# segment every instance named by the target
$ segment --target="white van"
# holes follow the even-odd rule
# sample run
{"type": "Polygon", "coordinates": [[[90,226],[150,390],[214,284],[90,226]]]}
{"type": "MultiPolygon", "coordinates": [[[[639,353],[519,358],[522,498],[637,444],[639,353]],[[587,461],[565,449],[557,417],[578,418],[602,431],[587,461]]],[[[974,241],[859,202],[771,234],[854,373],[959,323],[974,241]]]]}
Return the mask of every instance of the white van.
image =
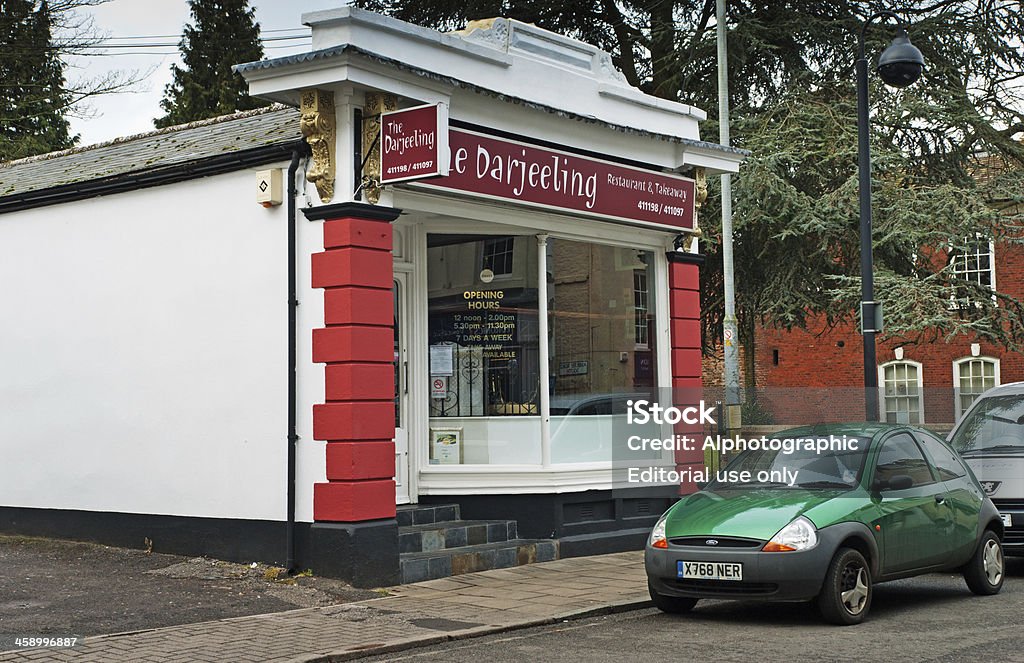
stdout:
{"type": "Polygon", "coordinates": [[[1007,555],[1024,555],[1024,381],[999,386],[984,392],[972,405],[948,436],[949,443],[966,461],[1001,514],[1004,525],[1003,549],[1007,555]]]}

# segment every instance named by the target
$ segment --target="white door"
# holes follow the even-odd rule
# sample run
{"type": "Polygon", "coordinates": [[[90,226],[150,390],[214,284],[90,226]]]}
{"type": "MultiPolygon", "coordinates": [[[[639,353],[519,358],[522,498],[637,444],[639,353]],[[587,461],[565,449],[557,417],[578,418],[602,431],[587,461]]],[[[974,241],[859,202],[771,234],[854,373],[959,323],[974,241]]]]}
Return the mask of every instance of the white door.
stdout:
{"type": "Polygon", "coordinates": [[[408,398],[408,364],[406,319],[407,301],[406,274],[396,274],[394,284],[394,363],[395,385],[395,464],[396,504],[406,504],[410,502],[409,471],[408,398]]]}

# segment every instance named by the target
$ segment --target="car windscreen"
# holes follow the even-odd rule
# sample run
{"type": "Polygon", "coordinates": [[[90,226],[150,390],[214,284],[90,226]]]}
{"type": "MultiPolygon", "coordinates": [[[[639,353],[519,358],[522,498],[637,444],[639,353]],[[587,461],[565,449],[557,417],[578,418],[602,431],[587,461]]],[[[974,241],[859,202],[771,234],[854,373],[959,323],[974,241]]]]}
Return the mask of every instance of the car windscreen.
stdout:
{"type": "Polygon", "coordinates": [[[760,488],[769,487],[811,489],[852,489],[858,485],[870,442],[870,438],[861,438],[852,435],[843,437],[855,443],[842,448],[836,447],[822,450],[820,446],[809,442],[817,438],[778,438],[779,445],[765,445],[743,451],[709,484],[708,488],[760,488]],[[749,480],[737,480],[741,473],[748,473],[749,480]],[[808,440],[807,444],[800,444],[801,440],[808,440]]]}
{"type": "Polygon", "coordinates": [[[971,409],[957,428],[950,442],[952,447],[966,457],[988,453],[1024,453],[1024,394],[992,396],[984,398],[971,409]]]}

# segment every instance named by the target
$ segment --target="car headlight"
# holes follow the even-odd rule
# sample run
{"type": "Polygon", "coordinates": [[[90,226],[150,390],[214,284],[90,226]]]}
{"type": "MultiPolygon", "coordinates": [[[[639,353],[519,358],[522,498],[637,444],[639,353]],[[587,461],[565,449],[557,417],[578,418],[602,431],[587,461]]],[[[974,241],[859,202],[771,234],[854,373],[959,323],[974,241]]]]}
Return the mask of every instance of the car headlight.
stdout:
{"type": "Polygon", "coordinates": [[[649,539],[649,545],[654,548],[667,549],[668,547],[668,543],[666,537],[666,524],[667,514],[664,514],[657,522],[653,529],[649,539]]]}
{"type": "Polygon", "coordinates": [[[811,549],[817,544],[816,528],[812,522],[801,515],[781,529],[772,538],[761,550],[767,552],[777,552],[800,551],[811,549]]]}

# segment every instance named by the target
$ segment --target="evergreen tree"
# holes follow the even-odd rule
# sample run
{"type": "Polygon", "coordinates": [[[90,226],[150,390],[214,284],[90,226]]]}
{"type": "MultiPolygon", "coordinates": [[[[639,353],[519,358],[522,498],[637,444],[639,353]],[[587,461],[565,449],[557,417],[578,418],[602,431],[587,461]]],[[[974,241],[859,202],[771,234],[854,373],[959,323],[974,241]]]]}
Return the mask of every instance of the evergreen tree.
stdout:
{"type": "Polygon", "coordinates": [[[247,86],[243,78],[231,70],[232,65],[259,60],[264,56],[253,8],[249,8],[247,0],[189,0],[193,23],[186,26],[179,47],[182,53],[183,67],[172,66],[174,81],[166,87],[161,106],[166,115],[153,121],[160,128],[209,118],[268,105],[265,101],[254,99],[247,94],[247,86]]]}
{"type": "Polygon", "coordinates": [[[37,6],[33,0],[0,0],[0,82],[0,162],[71,147],[78,138],[71,136],[65,114],[71,104],[71,95],[65,87],[64,66],[52,35],[52,18],[49,4],[45,0],[37,6]]]}
{"type": "MultiPolygon", "coordinates": [[[[884,7],[871,0],[730,0],[728,4],[730,98],[733,143],[753,153],[734,180],[734,217],[738,312],[741,338],[752,358],[755,325],[804,326],[812,315],[834,323],[853,320],[859,293],[859,233],[857,197],[855,59],[857,36],[866,18],[880,9],[892,10],[910,24],[910,35],[926,59],[926,74],[912,88],[891,91],[871,75],[876,296],[884,302],[888,335],[910,342],[967,333],[1013,347],[1024,346],[1024,314],[1018,301],[975,291],[968,306],[950,306],[950,295],[971,287],[959,281],[942,256],[976,233],[1007,243],[1024,244],[1024,52],[1024,15],[1015,2],[889,0],[884,7]],[[993,162],[1002,166],[993,177],[976,177],[993,162]]],[[[443,30],[459,29],[472,19],[506,15],[581,39],[607,50],[631,84],[651,94],[712,110],[717,107],[714,0],[379,0],[355,0],[361,6],[443,30]]],[[[707,261],[701,275],[705,349],[711,351],[720,339],[723,313],[719,207],[713,192],[700,218],[707,261]]],[[[891,20],[885,18],[867,32],[868,52],[874,61],[895,34],[891,20]]],[[[715,121],[702,123],[704,136],[718,136],[715,121]]]]}

